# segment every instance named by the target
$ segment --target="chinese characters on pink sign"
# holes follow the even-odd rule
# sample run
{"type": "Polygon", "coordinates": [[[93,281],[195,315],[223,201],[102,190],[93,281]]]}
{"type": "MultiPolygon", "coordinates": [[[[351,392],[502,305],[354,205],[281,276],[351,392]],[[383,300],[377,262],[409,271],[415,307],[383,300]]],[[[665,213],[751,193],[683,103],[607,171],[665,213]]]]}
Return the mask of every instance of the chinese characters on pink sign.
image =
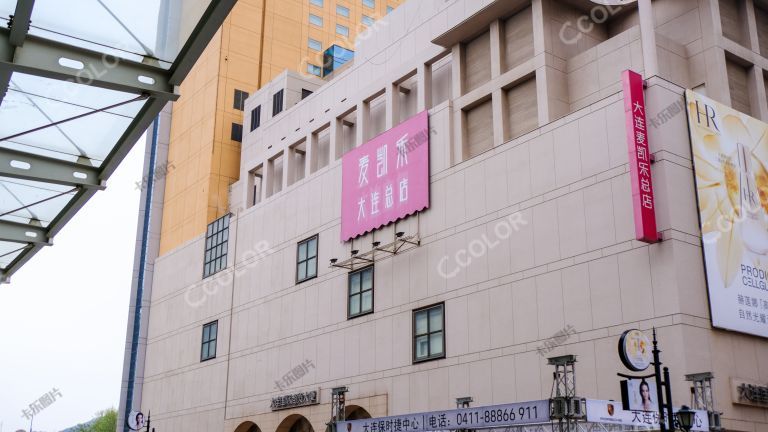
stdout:
{"type": "Polygon", "coordinates": [[[361,146],[344,154],[342,161],[342,207],[341,240],[345,241],[429,207],[429,140],[428,111],[423,111],[406,121],[383,133],[361,146]]]}
{"type": "Polygon", "coordinates": [[[622,73],[623,92],[630,173],[630,178],[632,190],[636,240],[652,243],[659,241],[656,223],[654,198],[651,173],[651,156],[647,134],[645,106],[642,77],[635,72],[627,70],[622,73]]]}

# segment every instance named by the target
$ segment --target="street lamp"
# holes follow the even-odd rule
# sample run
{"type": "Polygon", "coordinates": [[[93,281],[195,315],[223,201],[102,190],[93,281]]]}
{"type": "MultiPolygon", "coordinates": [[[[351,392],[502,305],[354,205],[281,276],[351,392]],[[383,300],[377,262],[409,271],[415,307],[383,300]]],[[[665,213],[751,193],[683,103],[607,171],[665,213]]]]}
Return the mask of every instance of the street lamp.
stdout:
{"type": "Polygon", "coordinates": [[[678,423],[681,429],[685,432],[689,432],[692,428],[695,416],[695,411],[691,410],[687,405],[683,405],[676,415],[678,423]]]}

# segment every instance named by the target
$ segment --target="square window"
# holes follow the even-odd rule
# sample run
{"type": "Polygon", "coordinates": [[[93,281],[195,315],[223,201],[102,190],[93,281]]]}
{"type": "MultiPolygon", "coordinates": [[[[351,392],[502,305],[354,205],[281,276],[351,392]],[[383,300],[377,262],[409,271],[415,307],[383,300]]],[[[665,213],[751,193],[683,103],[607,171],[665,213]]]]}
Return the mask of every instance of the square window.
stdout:
{"type": "Polygon", "coordinates": [[[422,361],[443,358],[445,357],[444,317],[444,304],[439,304],[416,310],[413,313],[413,359],[414,363],[422,361]]]}
{"type": "Polygon", "coordinates": [[[249,97],[249,93],[236,89],[235,88],[234,99],[233,108],[237,110],[243,111],[244,109],[245,100],[249,97]]]}
{"type": "Polygon", "coordinates": [[[337,15],[348,18],[350,17],[350,12],[349,8],[339,5],[337,5],[336,9],[337,15]]]}
{"type": "Polygon", "coordinates": [[[250,130],[253,131],[259,127],[260,125],[260,121],[261,107],[260,105],[251,110],[250,126],[250,130]]]}
{"type": "Polygon", "coordinates": [[[323,27],[323,19],[320,17],[313,14],[309,14],[309,23],[318,27],[323,27]]]}
{"type": "Polygon", "coordinates": [[[322,43],[309,37],[308,41],[308,45],[310,49],[317,51],[322,51],[322,43]]]}
{"type": "Polygon", "coordinates": [[[315,6],[322,8],[324,4],[324,0],[310,0],[310,4],[311,4],[315,6]]]}
{"type": "Polygon", "coordinates": [[[375,8],[375,0],[362,0],[362,4],[367,7],[372,9],[375,8]]]}
{"type": "Polygon", "coordinates": [[[217,324],[217,321],[216,321],[203,325],[203,330],[201,348],[201,362],[207,360],[211,359],[216,357],[217,324]]]}
{"type": "Polygon", "coordinates": [[[387,6],[386,9],[386,13],[388,14],[394,10],[394,8],[390,6],[387,6]]]}
{"type": "Polygon", "coordinates": [[[214,221],[209,224],[206,232],[206,236],[204,260],[204,266],[203,279],[217,272],[226,267],[226,261],[228,249],[229,216],[228,214],[214,221]]]}
{"type": "Polygon", "coordinates": [[[373,26],[374,22],[374,19],[366,15],[362,15],[362,23],[367,26],[373,26]]]}
{"type": "Polygon", "coordinates": [[[313,278],[317,276],[317,261],[318,255],[317,251],[318,239],[318,234],[297,244],[297,261],[296,282],[297,284],[313,278]]]}
{"type": "Polygon", "coordinates": [[[344,26],[340,24],[336,24],[336,33],[343,36],[349,36],[349,31],[348,27],[344,26]]]}
{"type": "Polygon", "coordinates": [[[349,273],[348,282],[348,319],[374,312],[373,297],[374,282],[373,284],[374,269],[373,265],[359,270],[349,273]]]}
{"type": "Polygon", "coordinates": [[[242,142],[242,124],[232,123],[231,134],[231,140],[234,141],[238,142],[242,142]]]}

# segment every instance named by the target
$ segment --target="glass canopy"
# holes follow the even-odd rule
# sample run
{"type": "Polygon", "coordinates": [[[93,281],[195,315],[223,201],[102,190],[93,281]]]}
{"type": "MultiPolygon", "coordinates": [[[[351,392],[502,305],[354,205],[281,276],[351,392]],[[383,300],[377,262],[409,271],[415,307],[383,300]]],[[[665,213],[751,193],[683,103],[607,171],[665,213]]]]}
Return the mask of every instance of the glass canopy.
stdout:
{"type": "Polygon", "coordinates": [[[4,282],[53,237],[96,191],[104,189],[105,182],[133,145],[149,126],[166,103],[179,99],[175,91],[236,2],[230,0],[0,0],[0,281],[4,282]]]}

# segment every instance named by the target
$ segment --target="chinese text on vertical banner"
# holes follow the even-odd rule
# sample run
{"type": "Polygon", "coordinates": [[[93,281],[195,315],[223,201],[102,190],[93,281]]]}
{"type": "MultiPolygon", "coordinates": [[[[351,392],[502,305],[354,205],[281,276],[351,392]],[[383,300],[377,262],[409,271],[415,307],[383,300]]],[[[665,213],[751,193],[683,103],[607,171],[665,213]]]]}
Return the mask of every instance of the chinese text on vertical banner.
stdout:
{"type": "Polygon", "coordinates": [[[630,178],[632,190],[636,239],[642,241],[650,243],[658,241],[658,236],[655,215],[655,206],[651,174],[651,155],[648,141],[646,121],[646,109],[643,90],[643,78],[635,72],[627,70],[622,73],[622,80],[624,96],[624,104],[630,173],[630,178]]]}

